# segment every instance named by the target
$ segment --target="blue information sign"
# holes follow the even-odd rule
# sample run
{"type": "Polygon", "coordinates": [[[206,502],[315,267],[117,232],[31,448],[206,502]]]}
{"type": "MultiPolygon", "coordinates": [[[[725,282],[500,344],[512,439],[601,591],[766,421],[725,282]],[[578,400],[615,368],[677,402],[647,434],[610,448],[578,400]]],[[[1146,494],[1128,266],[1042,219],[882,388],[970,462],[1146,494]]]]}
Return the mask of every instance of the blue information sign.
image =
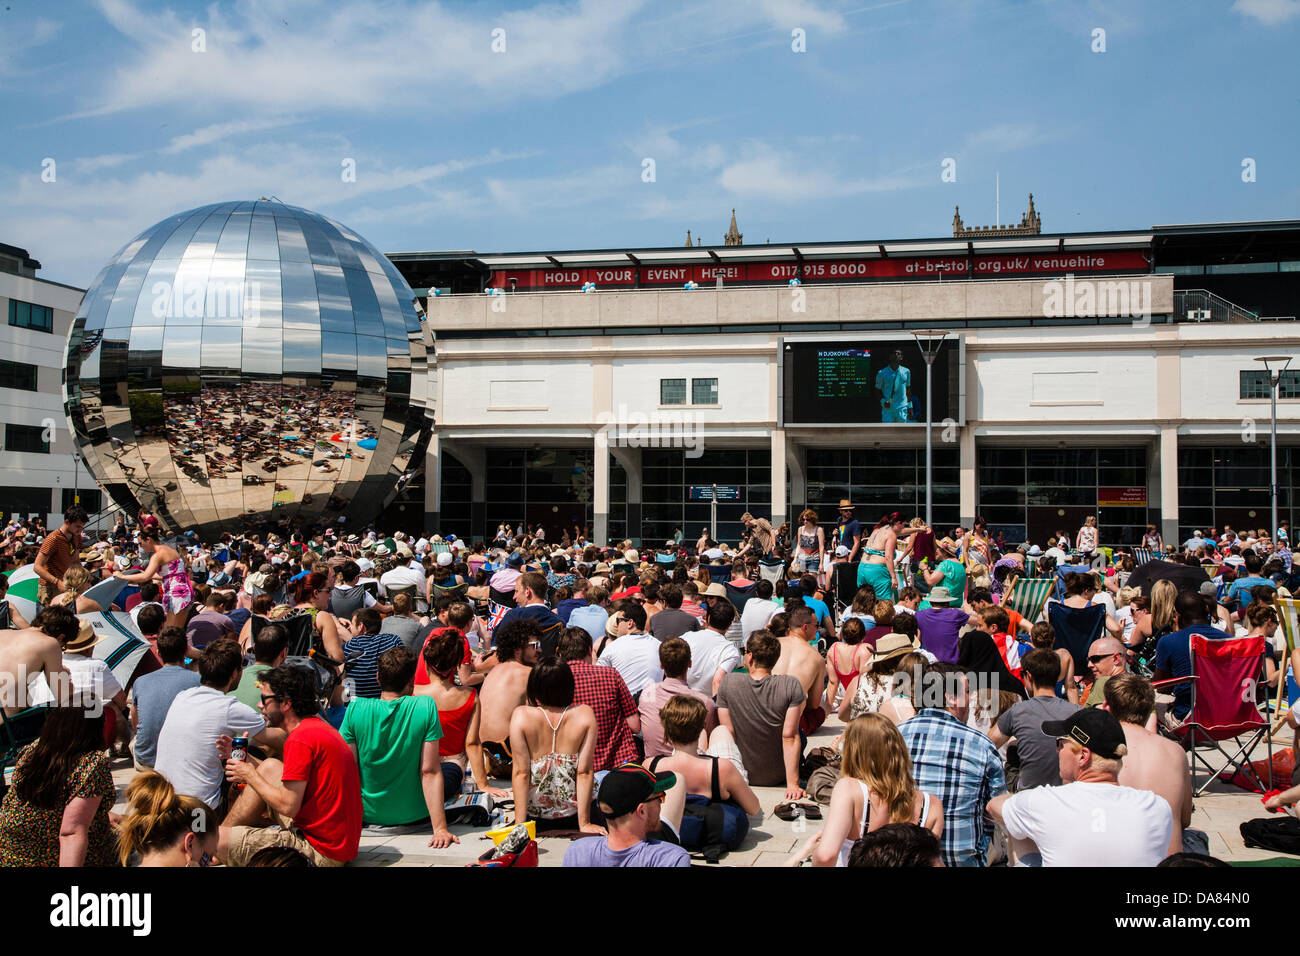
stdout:
{"type": "MultiPolygon", "coordinates": [[[[690,485],[690,500],[713,501],[714,486],[709,485],[690,485]]],[[[722,485],[717,485],[717,501],[740,501],[740,486],[722,485]]]]}

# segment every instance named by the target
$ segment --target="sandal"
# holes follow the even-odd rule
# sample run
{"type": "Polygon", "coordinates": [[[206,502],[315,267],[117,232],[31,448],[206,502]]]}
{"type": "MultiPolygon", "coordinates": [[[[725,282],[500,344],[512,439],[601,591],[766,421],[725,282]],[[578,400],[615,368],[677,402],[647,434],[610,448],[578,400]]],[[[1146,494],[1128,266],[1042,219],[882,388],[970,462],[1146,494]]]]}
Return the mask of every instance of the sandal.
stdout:
{"type": "Polygon", "coordinates": [[[773,812],[776,817],[786,822],[790,822],[799,817],[814,820],[822,820],[822,813],[819,806],[814,803],[804,803],[789,801],[777,805],[773,812]]]}

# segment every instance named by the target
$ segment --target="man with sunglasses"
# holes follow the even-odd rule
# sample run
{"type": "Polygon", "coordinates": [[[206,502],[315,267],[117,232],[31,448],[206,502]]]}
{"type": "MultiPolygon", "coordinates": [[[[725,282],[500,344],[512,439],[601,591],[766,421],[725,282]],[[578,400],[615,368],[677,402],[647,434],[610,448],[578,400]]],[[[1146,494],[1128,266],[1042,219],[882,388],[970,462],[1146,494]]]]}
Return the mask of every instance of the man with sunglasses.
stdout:
{"type": "Polygon", "coordinates": [[[660,641],[645,632],[646,615],[644,608],[631,599],[617,603],[613,616],[613,633],[596,661],[597,666],[607,666],[615,668],[623,679],[630,694],[636,699],[643,688],[663,680],[663,673],[659,661],[660,641]]]}
{"type": "Polygon", "coordinates": [[[690,867],[690,856],[677,842],[674,823],[679,823],[684,801],[684,787],[671,772],[654,773],[640,765],[629,763],[615,769],[606,775],[600,786],[597,799],[608,831],[607,836],[596,836],[574,841],[565,853],[563,863],[564,867],[690,867]]]}
{"type": "Polygon", "coordinates": [[[1093,642],[1089,649],[1088,664],[1094,680],[1091,690],[1084,702],[1084,706],[1092,707],[1105,703],[1104,688],[1109,677],[1126,672],[1127,654],[1125,647],[1116,637],[1103,637],[1093,642]]]}
{"type": "Polygon", "coordinates": [[[1043,721],[1042,733],[1056,739],[1062,787],[1039,787],[993,798],[986,806],[990,815],[1005,827],[1013,841],[1032,841],[1033,848],[1017,845],[1023,865],[1062,866],[1156,866],[1168,853],[1173,827],[1173,813],[1169,802],[1152,792],[1119,785],[1118,779],[1127,750],[1124,732],[1115,716],[1098,708],[1084,708],[1064,721],[1043,721]]]}

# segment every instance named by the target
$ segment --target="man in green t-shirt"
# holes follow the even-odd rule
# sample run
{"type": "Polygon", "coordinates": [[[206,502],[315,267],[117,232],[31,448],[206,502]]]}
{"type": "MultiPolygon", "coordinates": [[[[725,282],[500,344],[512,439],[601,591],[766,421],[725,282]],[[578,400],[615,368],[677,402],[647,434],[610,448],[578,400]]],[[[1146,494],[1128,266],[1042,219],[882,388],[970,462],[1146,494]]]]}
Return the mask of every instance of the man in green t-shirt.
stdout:
{"type": "Polygon", "coordinates": [[[287,655],[288,633],[281,624],[270,624],[263,627],[254,639],[253,644],[255,663],[250,667],[244,669],[239,685],[231,692],[239,701],[260,712],[262,689],[258,686],[263,674],[282,663],[287,655]]]}
{"type": "Polygon", "coordinates": [[[1126,669],[1126,651],[1124,645],[1116,638],[1107,636],[1094,641],[1089,649],[1088,666],[1094,678],[1093,686],[1083,705],[1088,707],[1099,706],[1105,702],[1104,690],[1107,680],[1114,675],[1124,673],[1126,669]]]}
{"type": "Polygon", "coordinates": [[[360,772],[364,823],[371,825],[399,826],[431,820],[433,832],[429,845],[439,849],[460,841],[448,830],[444,807],[444,782],[437,743],[443,735],[433,697],[413,696],[416,656],[405,647],[394,647],[379,656],[377,674],[380,698],[354,698],[348,705],[340,731],[356,757],[360,772]]]}

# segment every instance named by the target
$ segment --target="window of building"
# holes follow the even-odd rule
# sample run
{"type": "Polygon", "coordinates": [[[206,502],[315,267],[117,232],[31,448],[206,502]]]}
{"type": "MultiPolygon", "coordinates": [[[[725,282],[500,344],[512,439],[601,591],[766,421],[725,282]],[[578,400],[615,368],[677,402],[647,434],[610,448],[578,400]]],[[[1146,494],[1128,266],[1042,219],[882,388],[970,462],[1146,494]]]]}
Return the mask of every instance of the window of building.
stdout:
{"type": "Polygon", "coordinates": [[[24,328],[46,332],[53,332],[53,316],[52,309],[48,307],[10,299],[8,324],[15,327],[24,328]]]}
{"type": "Polygon", "coordinates": [[[38,425],[33,426],[29,425],[5,424],[5,451],[12,452],[49,453],[50,449],[49,441],[44,438],[44,429],[38,425]]]}
{"type": "Polygon", "coordinates": [[[661,389],[660,405],[683,405],[687,403],[686,386],[686,379],[665,379],[660,381],[661,389]]]}
{"type": "Polygon", "coordinates": [[[718,378],[697,378],[692,380],[692,405],[718,405],[718,378]]]}
{"type": "Polygon", "coordinates": [[[51,501],[51,488],[19,487],[7,486],[3,488],[4,514],[16,513],[23,516],[38,515],[44,520],[48,520],[51,501]]]}
{"type": "Polygon", "coordinates": [[[62,509],[64,513],[75,504],[79,505],[90,515],[98,514],[103,509],[102,492],[98,489],[83,488],[77,489],[63,488],[62,493],[62,509]]]}
{"type": "Polygon", "coordinates": [[[37,391],[37,367],[29,364],[0,359],[0,387],[31,391],[37,391]]]}
{"type": "MultiPolygon", "coordinates": [[[[1240,371],[1240,399],[1270,399],[1270,377],[1268,371],[1261,369],[1249,369],[1240,371]]],[[[1279,399],[1293,399],[1300,398],[1300,370],[1291,369],[1284,372],[1281,377],[1278,395],[1279,399]]]]}

